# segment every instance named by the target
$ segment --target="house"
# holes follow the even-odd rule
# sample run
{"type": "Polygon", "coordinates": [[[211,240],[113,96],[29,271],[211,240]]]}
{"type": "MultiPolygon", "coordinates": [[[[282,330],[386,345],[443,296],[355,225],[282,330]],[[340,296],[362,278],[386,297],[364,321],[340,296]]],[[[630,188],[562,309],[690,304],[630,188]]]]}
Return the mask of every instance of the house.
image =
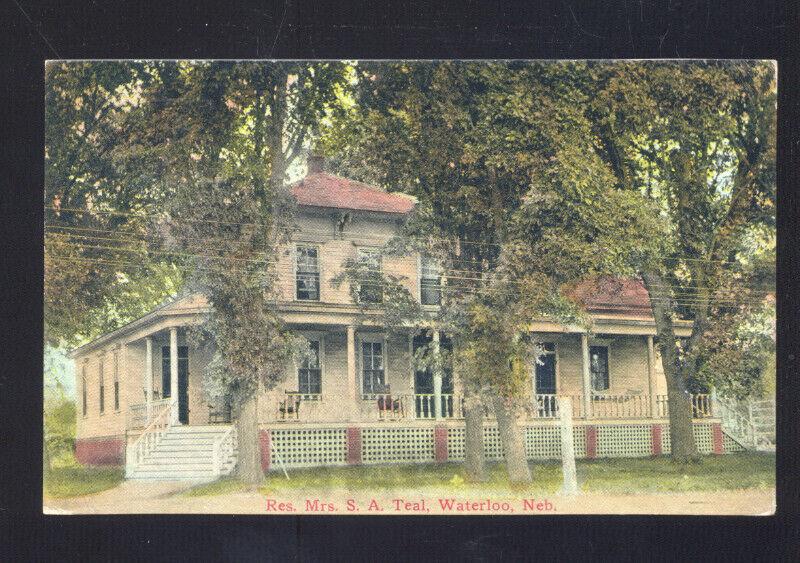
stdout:
{"type": "MultiPolygon", "coordinates": [[[[395,234],[414,205],[414,199],[326,173],[318,160],[310,163],[308,176],[291,187],[298,204],[297,234],[279,258],[281,299],[277,306],[287,326],[306,336],[315,357],[287,367],[284,381],[258,398],[263,468],[343,464],[441,461],[464,459],[464,432],[459,381],[452,373],[414,372],[410,359],[415,349],[431,338],[449,346],[447,335],[410,328],[402,333],[385,334],[379,327],[362,322],[345,284],[337,288],[330,283],[346,258],[357,258],[387,273],[400,276],[425,307],[437,308],[441,279],[436,267],[421,256],[381,257],[375,251],[395,234]]],[[[130,478],[204,478],[229,472],[235,463],[236,437],[226,405],[208,404],[202,389],[203,370],[212,355],[209,349],[192,347],[186,338],[186,328],[201,321],[209,306],[202,295],[186,295],[73,351],[78,406],[76,453],[82,463],[125,463],[130,478]]],[[[666,385],[654,341],[656,332],[645,288],[636,280],[608,280],[583,284],[575,290],[593,319],[592,331],[533,318],[530,329],[545,345],[546,355],[532,367],[526,446],[530,458],[556,458],[560,455],[556,395],[572,396],[577,455],[586,457],[655,455],[669,450],[666,385]]],[[[701,451],[719,453],[741,447],[723,430],[707,396],[693,396],[697,440],[701,451]]],[[[486,414],[485,439],[487,458],[500,460],[503,448],[490,411],[486,414]]],[[[677,335],[689,335],[691,323],[677,322],[677,335]]]]}

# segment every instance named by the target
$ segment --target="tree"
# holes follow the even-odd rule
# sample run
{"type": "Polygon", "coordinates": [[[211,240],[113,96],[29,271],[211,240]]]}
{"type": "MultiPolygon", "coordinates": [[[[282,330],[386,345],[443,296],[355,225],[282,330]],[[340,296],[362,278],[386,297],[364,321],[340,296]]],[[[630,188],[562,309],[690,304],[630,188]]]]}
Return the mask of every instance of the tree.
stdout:
{"type": "Polygon", "coordinates": [[[127,149],[141,110],[140,92],[153,80],[152,68],[144,63],[122,62],[52,62],[46,68],[45,222],[45,339],[53,346],[77,345],[144,314],[176,290],[182,282],[182,275],[163,256],[149,254],[148,217],[162,200],[163,193],[152,189],[154,184],[142,173],[141,155],[127,149]]]}
{"type": "Polygon", "coordinates": [[[156,127],[142,130],[139,142],[157,157],[163,189],[171,194],[162,230],[167,249],[184,258],[191,273],[188,287],[206,293],[212,308],[207,323],[195,336],[198,342],[207,341],[216,350],[206,373],[206,387],[213,399],[224,395],[234,407],[239,445],[237,474],[245,483],[256,484],[264,477],[260,467],[258,431],[258,395],[263,388],[271,388],[284,376],[286,361],[303,351],[300,341],[284,327],[276,309],[276,256],[292,232],[292,202],[286,185],[288,169],[300,157],[318,122],[341,95],[339,89],[346,84],[347,65],[338,63],[161,63],[158,80],[145,95],[150,102],[143,118],[156,127]]]}
{"type": "Polygon", "coordinates": [[[328,131],[328,149],[339,153],[340,166],[388,189],[399,189],[415,195],[420,202],[405,228],[401,253],[411,250],[435,257],[443,268],[442,309],[435,319],[422,319],[446,330],[453,338],[453,357],[465,391],[468,473],[475,480],[481,476],[483,401],[492,404],[505,447],[510,481],[523,482],[531,480],[524,449],[524,410],[529,368],[540,349],[526,336],[531,319],[547,315],[571,321],[580,315],[564,290],[566,284],[597,272],[619,273],[624,266],[631,233],[646,228],[632,211],[645,204],[640,196],[610,191],[612,172],[596,153],[589,121],[575,104],[574,96],[581,93],[575,68],[543,64],[513,63],[447,63],[360,64],[359,98],[345,123],[328,131]]]}
{"type": "Polygon", "coordinates": [[[649,290],[658,336],[658,344],[668,386],[672,456],[682,462],[698,457],[691,425],[692,412],[688,398],[689,382],[697,378],[709,339],[718,338],[729,315],[740,315],[753,304],[762,304],[770,288],[749,264],[754,251],[750,242],[761,233],[774,238],[775,186],[775,76],[771,63],[719,62],[711,63],[628,63],[612,65],[592,64],[587,89],[596,94],[588,112],[601,143],[600,155],[611,165],[618,190],[642,193],[653,203],[660,220],[665,224],[659,253],[641,253],[633,263],[649,290]],[[680,317],[694,321],[689,339],[676,338],[673,322],[680,317]]]}

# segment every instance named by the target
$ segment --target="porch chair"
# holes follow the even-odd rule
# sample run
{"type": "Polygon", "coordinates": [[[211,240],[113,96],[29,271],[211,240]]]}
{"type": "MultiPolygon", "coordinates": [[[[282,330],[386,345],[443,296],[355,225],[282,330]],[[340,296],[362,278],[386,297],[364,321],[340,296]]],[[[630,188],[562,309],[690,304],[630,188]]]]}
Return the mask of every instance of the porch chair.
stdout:
{"type": "Polygon", "coordinates": [[[391,395],[390,385],[387,384],[379,386],[375,386],[374,392],[379,395],[377,401],[377,405],[379,410],[379,414],[383,416],[388,412],[397,415],[403,416],[404,412],[402,401],[400,398],[394,399],[391,395]]]}
{"type": "Polygon", "coordinates": [[[279,412],[281,416],[281,419],[285,419],[289,416],[294,415],[295,420],[299,420],[299,410],[301,402],[301,398],[298,392],[294,392],[286,391],[287,397],[279,403],[279,412]]]}
{"type": "Polygon", "coordinates": [[[208,420],[210,424],[229,424],[232,420],[232,409],[230,404],[226,402],[221,408],[211,404],[208,405],[209,409],[209,413],[208,420]]]}

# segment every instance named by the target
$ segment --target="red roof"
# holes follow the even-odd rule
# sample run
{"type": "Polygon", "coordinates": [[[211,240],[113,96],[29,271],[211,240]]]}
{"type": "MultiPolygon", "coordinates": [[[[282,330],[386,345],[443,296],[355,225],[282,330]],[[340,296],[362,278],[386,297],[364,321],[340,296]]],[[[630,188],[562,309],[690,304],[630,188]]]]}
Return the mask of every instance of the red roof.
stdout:
{"type": "Polygon", "coordinates": [[[402,194],[390,193],[369,185],[323,172],[316,172],[308,175],[302,180],[291,186],[292,192],[299,205],[344,209],[348,209],[403,214],[410,212],[416,203],[411,196],[402,194]]]}
{"type": "Polygon", "coordinates": [[[642,281],[637,279],[626,278],[603,277],[581,282],[570,292],[588,311],[624,315],[652,317],[649,295],[642,281]]]}

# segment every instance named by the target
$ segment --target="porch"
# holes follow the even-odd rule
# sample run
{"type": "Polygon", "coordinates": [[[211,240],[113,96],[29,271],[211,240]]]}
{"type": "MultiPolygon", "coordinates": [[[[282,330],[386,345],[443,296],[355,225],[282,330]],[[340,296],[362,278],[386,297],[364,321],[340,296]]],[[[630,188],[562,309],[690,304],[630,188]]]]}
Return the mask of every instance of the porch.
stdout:
{"type": "MultiPolygon", "coordinates": [[[[447,337],[437,331],[385,334],[351,325],[297,325],[293,328],[311,343],[312,357],[287,366],[285,378],[274,388],[259,395],[258,419],[261,424],[314,424],[463,420],[463,394],[456,377],[446,369],[414,370],[412,358],[421,345],[450,346],[447,337]]],[[[659,371],[652,335],[589,335],[585,333],[540,333],[535,336],[544,343],[545,354],[531,367],[531,387],[524,407],[528,421],[558,419],[557,396],[571,397],[574,420],[665,420],[670,416],[663,374],[659,371]]],[[[128,346],[135,352],[141,346],[141,360],[130,373],[135,387],[140,380],[142,401],[129,404],[126,430],[136,434],[169,406],[169,425],[230,424],[232,415],[229,404],[209,405],[203,394],[202,371],[212,355],[210,349],[189,347],[182,327],[171,326],[128,346]]],[[[688,396],[695,420],[719,417],[707,395],[688,396]]],[[[486,418],[494,418],[490,407],[485,407],[486,418]]]]}
{"type": "MultiPolygon", "coordinates": [[[[362,416],[350,422],[384,422],[464,420],[464,396],[452,394],[414,394],[394,395],[385,393],[363,395],[358,409],[362,416]]],[[[588,404],[584,395],[568,396],[572,401],[573,420],[636,420],[669,419],[668,395],[611,395],[591,394],[588,404]]],[[[278,417],[268,421],[280,424],[327,422],[320,417],[322,397],[287,391],[286,397],[277,403],[278,417]]],[[[558,404],[558,394],[537,394],[523,405],[527,421],[559,419],[558,404]]],[[[694,419],[709,419],[718,417],[713,406],[712,396],[708,394],[694,394],[689,397],[694,419]]],[[[494,419],[493,409],[484,405],[485,418],[494,419]]]]}

